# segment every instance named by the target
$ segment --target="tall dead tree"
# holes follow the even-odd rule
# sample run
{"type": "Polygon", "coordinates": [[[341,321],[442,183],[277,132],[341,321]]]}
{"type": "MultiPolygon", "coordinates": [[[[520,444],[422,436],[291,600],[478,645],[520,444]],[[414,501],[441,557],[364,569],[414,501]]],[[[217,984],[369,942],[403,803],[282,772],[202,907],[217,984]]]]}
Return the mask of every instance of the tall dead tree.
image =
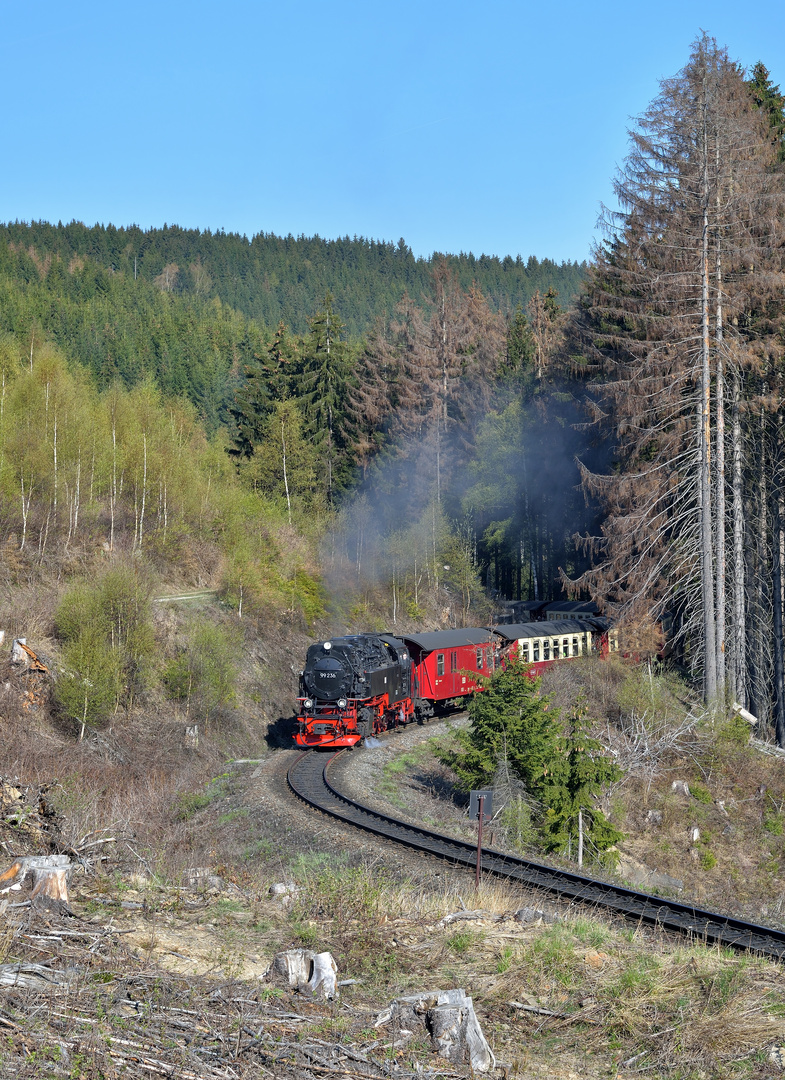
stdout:
{"type": "Polygon", "coordinates": [[[618,473],[606,477],[584,475],[589,487],[604,496],[608,512],[602,538],[587,539],[599,557],[594,569],[580,580],[623,619],[676,611],[684,638],[685,658],[701,671],[707,701],[726,693],[726,672],[734,693],[742,681],[738,626],[727,642],[726,613],[744,619],[739,547],[743,546],[743,507],[739,485],[742,408],[738,393],[755,361],[749,344],[763,328],[751,314],[779,300],[783,284],[778,227],[785,209],[785,199],[765,118],[755,109],[739,69],[713,39],[704,35],[695,43],[688,65],[674,78],[663,82],[660,94],[630,133],[631,151],[614,184],[621,211],[607,214],[608,240],[597,250],[576,323],[584,355],[605,375],[595,402],[596,417],[616,432],[618,473]],[[733,477],[726,476],[727,367],[731,366],[733,477]],[[733,587],[728,589],[726,534],[732,535],[733,587]],[[729,517],[726,490],[733,490],[729,517]]]}

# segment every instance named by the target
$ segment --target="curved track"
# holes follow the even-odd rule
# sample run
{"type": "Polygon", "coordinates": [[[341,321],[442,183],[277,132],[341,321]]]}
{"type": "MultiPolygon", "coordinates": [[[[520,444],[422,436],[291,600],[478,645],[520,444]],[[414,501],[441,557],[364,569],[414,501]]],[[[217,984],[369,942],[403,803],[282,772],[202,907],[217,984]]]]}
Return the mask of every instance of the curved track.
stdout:
{"type": "MultiPolygon", "coordinates": [[[[561,898],[593,904],[637,922],[657,926],[710,943],[747,950],[778,959],[785,958],[785,932],[622,887],[594,880],[572,872],[547,866],[486,849],[481,864],[484,872],[511,879],[561,898]]],[[[289,769],[287,777],[291,790],[309,805],[344,822],[427,854],[473,868],[476,864],[476,846],[376,812],[344,796],[331,785],[328,778],[329,765],[338,755],[327,758],[314,750],[302,754],[289,769]]]]}

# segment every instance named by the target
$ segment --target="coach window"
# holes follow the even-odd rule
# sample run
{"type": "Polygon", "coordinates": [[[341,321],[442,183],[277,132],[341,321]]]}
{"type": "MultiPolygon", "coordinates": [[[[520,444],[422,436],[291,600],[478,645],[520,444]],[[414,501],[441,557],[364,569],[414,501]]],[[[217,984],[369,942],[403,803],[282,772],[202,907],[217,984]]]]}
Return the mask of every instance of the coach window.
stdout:
{"type": "Polygon", "coordinates": [[[458,656],[457,651],[451,651],[450,658],[450,667],[451,673],[456,673],[458,670],[458,656]]]}
{"type": "Polygon", "coordinates": [[[566,658],[570,656],[569,642],[569,638],[564,638],[562,642],[562,656],[566,658]]]}
{"type": "Polygon", "coordinates": [[[540,644],[539,640],[533,642],[533,662],[539,662],[540,656],[540,644]]]}
{"type": "Polygon", "coordinates": [[[478,670],[482,670],[484,658],[483,653],[481,649],[476,649],[476,665],[478,670]]]}
{"type": "Polygon", "coordinates": [[[445,672],[445,667],[444,654],[437,654],[437,676],[443,676],[445,672]]]}
{"type": "Polygon", "coordinates": [[[574,657],[579,655],[579,643],[577,637],[572,637],[572,654],[574,657]]]}
{"type": "Polygon", "coordinates": [[[543,660],[546,661],[550,660],[550,639],[543,639],[543,660]]]}
{"type": "Polygon", "coordinates": [[[529,659],[529,642],[521,642],[520,647],[521,657],[524,663],[528,663],[529,659]]]}

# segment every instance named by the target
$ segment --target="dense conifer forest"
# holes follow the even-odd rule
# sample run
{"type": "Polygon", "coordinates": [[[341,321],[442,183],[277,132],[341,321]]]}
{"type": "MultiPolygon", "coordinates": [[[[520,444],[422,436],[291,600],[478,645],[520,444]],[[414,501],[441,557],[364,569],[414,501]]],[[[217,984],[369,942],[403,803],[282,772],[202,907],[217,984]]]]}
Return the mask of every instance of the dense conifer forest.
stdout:
{"type": "Polygon", "coordinates": [[[496,311],[508,315],[527,303],[535,291],[554,289],[565,303],[576,294],[586,268],[585,263],[556,263],[548,259],[435,254],[430,259],[416,258],[402,238],[397,244],[360,238],[282,237],[262,233],[250,238],[236,234],[183,229],[175,226],[147,230],[109,226],[17,222],[0,226],[1,277],[26,286],[40,280],[50,295],[63,295],[83,302],[111,292],[114,302],[144,310],[150,300],[144,284],[185,301],[219,301],[258,326],[276,327],[281,320],[295,333],[302,333],[328,291],[333,295],[349,335],[356,339],[367,333],[379,318],[389,317],[405,291],[418,302],[426,296],[431,270],[436,263],[444,261],[464,290],[476,283],[496,311]],[[131,281],[141,293],[135,306],[133,290],[125,291],[131,281]]]}
{"type": "Polygon", "coordinates": [[[330,292],[347,338],[357,343],[381,319],[388,318],[405,293],[419,303],[426,300],[432,266],[443,260],[464,290],[476,283],[496,311],[509,316],[535,293],[555,289],[565,305],[578,289],[586,264],[463,255],[416,259],[402,240],[396,245],[357,238],[332,240],[263,234],[252,237],[184,229],[174,226],[152,229],[19,222],[0,226],[0,329],[28,342],[48,339],[90,369],[102,387],[118,379],[128,387],[150,376],[165,394],[186,395],[198,408],[211,430],[223,419],[243,366],[268,343],[279,322],[301,336],[330,292]]]}

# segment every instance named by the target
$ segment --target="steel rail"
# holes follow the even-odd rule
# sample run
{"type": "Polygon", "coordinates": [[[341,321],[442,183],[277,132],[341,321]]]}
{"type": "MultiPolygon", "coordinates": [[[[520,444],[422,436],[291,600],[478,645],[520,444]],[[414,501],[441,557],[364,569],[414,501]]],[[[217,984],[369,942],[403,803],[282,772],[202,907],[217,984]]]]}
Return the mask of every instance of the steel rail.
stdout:
{"type": "MultiPolygon", "coordinates": [[[[785,958],[785,932],[654,895],[596,880],[568,870],[545,865],[486,848],[483,853],[481,867],[484,872],[507,878],[560,898],[592,904],[640,923],[658,927],[709,943],[750,951],[777,959],[785,958]]],[[[345,823],[454,864],[474,868],[476,864],[476,845],[435,832],[378,812],[343,795],[328,779],[329,766],[345,751],[326,757],[316,751],[306,751],[288,769],[287,780],[291,790],[307,804],[345,823]]]]}

